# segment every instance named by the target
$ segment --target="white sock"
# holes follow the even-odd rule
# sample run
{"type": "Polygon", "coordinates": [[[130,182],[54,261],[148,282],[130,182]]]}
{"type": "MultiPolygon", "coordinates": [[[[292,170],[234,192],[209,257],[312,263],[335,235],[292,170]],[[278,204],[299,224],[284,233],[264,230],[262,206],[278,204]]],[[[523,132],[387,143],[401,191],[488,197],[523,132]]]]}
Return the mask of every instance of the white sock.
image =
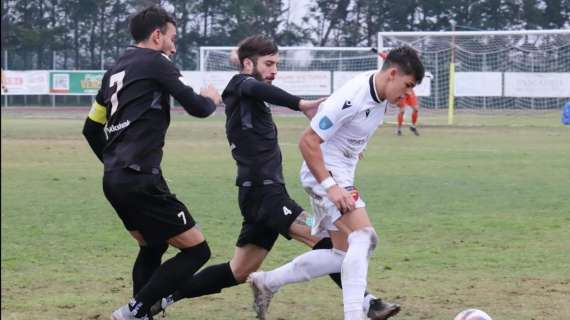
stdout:
{"type": "Polygon", "coordinates": [[[292,261],[276,269],[265,273],[265,284],[271,291],[276,292],[281,287],[287,284],[296,283],[305,281],[333,273],[337,273],[341,271],[342,262],[344,258],[344,252],[333,249],[319,249],[307,252],[297,257],[292,261]]]}
{"type": "Polygon", "coordinates": [[[367,283],[368,259],[377,242],[377,237],[373,228],[368,227],[351,232],[348,238],[348,248],[344,261],[343,259],[341,276],[343,288],[343,299],[345,320],[361,320],[363,317],[363,312],[364,294],[367,283]]]}

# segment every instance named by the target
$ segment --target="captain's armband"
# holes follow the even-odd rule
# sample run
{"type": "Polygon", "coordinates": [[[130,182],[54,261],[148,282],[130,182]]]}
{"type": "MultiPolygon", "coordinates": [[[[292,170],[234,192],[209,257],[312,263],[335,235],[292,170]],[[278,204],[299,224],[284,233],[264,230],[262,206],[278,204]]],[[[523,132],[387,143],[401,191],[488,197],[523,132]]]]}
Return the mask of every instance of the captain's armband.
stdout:
{"type": "Polygon", "coordinates": [[[93,121],[103,125],[107,122],[106,113],[106,108],[100,104],[96,101],[94,101],[88,115],[89,119],[93,121]]]}

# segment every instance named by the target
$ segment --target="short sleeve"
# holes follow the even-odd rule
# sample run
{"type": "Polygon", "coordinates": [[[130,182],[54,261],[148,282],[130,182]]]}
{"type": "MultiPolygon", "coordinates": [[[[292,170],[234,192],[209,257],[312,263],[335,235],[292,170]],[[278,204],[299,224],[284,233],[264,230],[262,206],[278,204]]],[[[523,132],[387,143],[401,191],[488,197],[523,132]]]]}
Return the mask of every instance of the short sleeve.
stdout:
{"type": "Polygon", "coordinates": [[[321,104],[317,113],[313,118],[310,125],[312,129],[316,132],[323,141],[326,141],[332,137],[336,131],[355,116],[360,108],[360,97],[360,90],[355,89],[353,86],[345,86],[337,91],[321,104]]]}

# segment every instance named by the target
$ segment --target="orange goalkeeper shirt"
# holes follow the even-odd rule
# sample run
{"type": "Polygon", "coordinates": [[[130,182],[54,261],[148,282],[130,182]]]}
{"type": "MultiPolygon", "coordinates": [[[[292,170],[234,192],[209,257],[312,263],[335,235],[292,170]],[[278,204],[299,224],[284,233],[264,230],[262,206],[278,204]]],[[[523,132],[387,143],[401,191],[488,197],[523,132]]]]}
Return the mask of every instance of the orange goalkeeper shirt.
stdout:
{"type": "Polygon", "coordinates": [[[413,93],[413,90],[411,95],[408,95],[404,98],[399,100],[398,105],[399,107],[403,107],[408,106],[417,107],[417,98],[414,91],[413,93]]]}

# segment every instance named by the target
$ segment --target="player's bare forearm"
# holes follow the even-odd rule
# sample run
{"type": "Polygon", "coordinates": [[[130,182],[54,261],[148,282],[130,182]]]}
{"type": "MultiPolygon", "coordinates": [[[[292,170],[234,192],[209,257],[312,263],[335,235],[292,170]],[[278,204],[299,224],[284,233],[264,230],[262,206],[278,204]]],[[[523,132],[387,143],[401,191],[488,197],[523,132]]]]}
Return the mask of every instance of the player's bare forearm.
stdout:
{"type": "MultiPolygon", "coordinates": [[[[309,169],[318,182],[322,185],[325,180],[331,178],[330,174],[324,163],[324,158],[320,146],[323,141],[316,133],[313,129],[309,127],[305,131],[302,136],[299,145],[300,149],[309,169]]],[[[342,212],[348,212],[354,210],[355,203],[351,194],[343,188],[339,187],[333,179],[332,184],[324,185],[323,186],[327,193],[329,200],[334,203],[337,208],[342,212]]]]}
{"type": "Polygon", "coordinates": [[[308,127],[303,133],[299,143],[299,147],[302,155],[307,164],[309,169],[318,182],[321,182],[330,176],[328,171],[325,166],[324,159],[320,146],[323,141],[315,132],[312,128],[308,127]]]}

